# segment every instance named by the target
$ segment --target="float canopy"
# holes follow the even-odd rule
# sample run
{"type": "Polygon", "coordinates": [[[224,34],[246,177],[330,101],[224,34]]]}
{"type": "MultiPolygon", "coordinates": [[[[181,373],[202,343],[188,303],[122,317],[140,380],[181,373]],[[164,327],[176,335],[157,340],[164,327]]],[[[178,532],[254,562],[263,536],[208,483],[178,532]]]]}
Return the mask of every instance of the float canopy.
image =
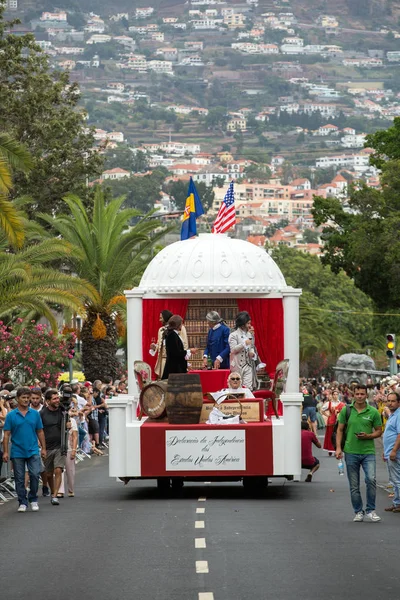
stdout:
{"type": "Polygon", "coordinates": [[[246,241],[231,238],[226,234],[206,234],[191,239],[177,242],[167,246],[152,259],[144,273],[138,288],[144,296],[163,296],[171,294],[206,295],[237,294],[266,296],[270,294],[278,296],[287,285],[279,267],[264,249],[246,241]]]}

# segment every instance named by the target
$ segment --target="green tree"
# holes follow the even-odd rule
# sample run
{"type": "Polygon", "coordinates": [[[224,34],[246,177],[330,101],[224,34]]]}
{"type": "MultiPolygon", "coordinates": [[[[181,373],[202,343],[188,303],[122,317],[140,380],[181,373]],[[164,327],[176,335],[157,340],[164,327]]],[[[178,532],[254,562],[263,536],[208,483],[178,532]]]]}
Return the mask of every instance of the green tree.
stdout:
{"type": "Polygon", "coordinates": [[[380,169],[384,168],[387,160],[393,160],[400,159],[400,117],[396,117],[393,122],[393,126],[385,130],[380,130],[366,136],[365,147],[372,147],[375,151],[370,160],[371,164],[380,169]]]}
{"type": "Polygon", "coordinates": [[[134,154],[133,167],[133,171],[136,172],[142,172],[147,171],[149,167],[146,155],[143,151],[139,150],[134,154]]]}
{"type": "Polygon", "coordinates": [[[372,297],[380,309],[388,310],[399,305],[400,279],[398,266],[400,262],[400,239],[399,235],[400,225],[400,160],[386,162],[381,178],[382,190],[375,190],[364,185],[358,190],[351,188],[348,204],[350,211],[346,210],[338,199],[315,198],[312,212],[316,225],[325,225],[321,236],[324,243],[324,254],[322,260],[324,264],[329,264],[336,274],[343,269],[348,275],[353,277],[356,284],[359,288],[372,297]]]}
{"type": "MultiPolygon", "coordinates": [[[[173,199],[177,210],[182,211],[184,210],[186,202],[188,189],[188,183],[180,180],[178,180],[166,185],[166,191],[173,199]]],[[[196,184],[196,188],[198,192],[205,212],[207,212],[211,207],[214,201],[215,195],[211,186],[206,186],[206,183],[201,182],[196,184]]]]}
{"type": "Polygon", "coordinates": [[[295,176],[295,171],[294,167],[292,163],[288,161],[285,161],[282,166],[282,183],[286,185],[290,183],[293,179],[295,176]]]}
{"type": "Polygon", "coordinates": [[[127,207],[134,208],[141,211],[146,212],[154,208],[154,203],[160,199],[161,187],[166,175],[165,168],[157,168],[150,174],[142,176],[132,176],[128,178],[113,181],[107,180],[103,186],[110,189],[113,196],[125,195],[125,204],[127,207]]]}
{"type": "Polygon", "coordinates": [[[377,190],[364,185],[358,188],[350,186],[350,196],[348,200],[349,211],[336,199],[314,198],[313,218],[317,225],[324,225],[322,237],[326,246],[322,261],[330,265],[334,272],[338,272],[342,269],[353,278],[358,287],[373,298],[380,310],[388,311],[399,306],[400,282],[399,266],[400,262],[400,170],[400,158],[396,140],[400,140],[400,119],[396,118],[393,126],[386,131],[380,131],[369,137],[368,143],[373,145],[375,152],[371,161],[382,169],[381,189],[377,190]]]}
{"type": "Polygon", "coordinates": [[[264,234],[267,238],[273,237],[273,236],[278,229],[282,229],[288,225],[289,223],[288,219],[281,219],[280,221],[276,223],[272,223],[268,226],[266,228],[264,234]]]}
{"type": "Polygon", "coordinates": [[[309,229],[305,229],[303,233],[303,239],[305,243],[318,243],[319,239],[319,236],[317,231],[309,229]]]}
{"type": "Polygon", "coordinates": [[[211,129],[213,130],[217,129],[221,129],[225,127],[228,120],[226,108],[220,107],[211,108],[208,113],[205,119],[205,125],[207,129],[211,129]]]}
{"type": "Polygon", "coordinates": [[[284,274],[287,284],[304,289],[300,301],[300,333],[301,357],[304,362],[310,360],[317,352],[321,352],[335,361],[340,354],[346,351],[358,351],[366,348],[374,338],[373,323],[373,301],[365,294],[356,288],[352,279],[343,273],[336,274],[328,267],[324,267],[318,257],[308,255],[293,249],[281,246],[272,250],[272,256],[279,266],[284,274]]]}
{"type": "Polygon", "coordinates": [[[32,170],[28,173],[17,173],[14,178],[13,197],[28,195],[33,199],[28,211],[33,215],[38,209],[50,212],[59,209],[62,196],[68,192],[77,192],[86,195],[85,178],[96,176],[101,172],[102,158],[98,153],[93,151],[93,135],[87,128],[83,113],[77,109],[79,98],[79,90],[76,84],[71,84],[67,72],[51,72],[48,57],[39,49],[32,34],[17,36],[12,33],[13,22],[9,23],[3,20],[4,5],[0,5],[0,130],[7,132],[17,141],[25,145],[32,157],[32,170]]]}
{"type": "Polygon", "coordinates": [[[130,208],[121,209],[125,198],[118,198],[107,201],[102,190],[97,187],[94,197],[92,216],[88,216],[84,203],[77,196],[69,195],[63,199],[69,209],[69,214],[54,217],[44,214],[38,216],[69,244],[71,249],[70,264],[76,274],[89,282],[97,292],[97,297],[86,301],[86,315],[81,334],[82,346],[82,361],[85,377],[90,380],[110,376],[115,377],[118,365],[116,354],[118,337],[116,323],[116,316],[124,311],[124,300],[123,291],[137,285],[152,255],[154,246],[165,233],[158,219],[150,218],[151,214],[143,216],[137,210],[130,208]],[[135,225],[131,226],[132,218],[136,220],[135,225]]]}
{"type": "Polygon", "coordinates": [[[105,169],[120,168],[132,171],[133,169],[134,156],[131,149],[126,145],[120,145],[113,149],[108,149],[104,155],[105,159],[105,169]]]}
{"type": "Polygon", "coordinates": [[[258,165],[252,164],[245,168],[244,172],[247,177],[261,181],[268,181],[271,177],[271,171],[268,166],[258,165]]]}

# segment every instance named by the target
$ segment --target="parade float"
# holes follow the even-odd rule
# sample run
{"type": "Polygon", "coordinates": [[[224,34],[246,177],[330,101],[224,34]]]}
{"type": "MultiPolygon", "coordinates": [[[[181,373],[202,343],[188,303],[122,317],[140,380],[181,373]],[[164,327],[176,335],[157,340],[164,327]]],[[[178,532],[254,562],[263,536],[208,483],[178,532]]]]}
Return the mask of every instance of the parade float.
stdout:
{"type": "Polygon", "coordinates": [[[161,488],[191,480],[243,480],[244,485],[265,485],[272,476],[299,480],[301,469],[300,430],[302,395],[299,391],[299,298],[301,290],[287,286],[282,272],[265,250],[245,241],[231,238],[226,234],[201,234],[197,237],[171,244],[158,253],[149,264],[138,287],[125,292],[127,303],[128,370],[129,393],[113,398],[109,403],[110,446],[109,451],[109,475],[122,479],[155,479],[161,488]],[[198,396],[199,381],[205,406],[210,393],[226,387],[228,371],[201,371],[203,351],[208,327],[204,317],[209,310],[217,310],[231,327],[237,312],[245,310],[251,314],[258,354],[273,378],[278,364],[284,359],[290,365],[283,390],[279,395],[280,415],[275,417],[260,398],[258,416],[243,420],[235,425],[205,423],[204,406],[197,407],[188,420],[170,407],[175,402],[183,406],[189,397],[198,396]],[[188,375],[170,376],[165,392],[169,409],[157,418],[138,417],[138,405],[141,392],[134,366],[139,361],[155,366],[148,350],[158,330],[160,312],[165,309],[184,317],[190,345],[200,347],[199,355],[192,357],[188,375]]]}

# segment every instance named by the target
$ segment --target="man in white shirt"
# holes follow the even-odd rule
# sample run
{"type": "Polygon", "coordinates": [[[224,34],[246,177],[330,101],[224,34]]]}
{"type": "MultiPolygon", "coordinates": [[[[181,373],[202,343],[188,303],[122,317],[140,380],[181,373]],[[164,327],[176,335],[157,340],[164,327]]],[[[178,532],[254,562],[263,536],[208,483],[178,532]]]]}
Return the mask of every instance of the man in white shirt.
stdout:
{"type": "Polygon", "coordinates": [[[87,402],[81,395],[80,397],[81,385],[78,383],[71,385],[73,395],[75,396],[77,401],[78,411],[80,411],[86,406],[87,402]]]}

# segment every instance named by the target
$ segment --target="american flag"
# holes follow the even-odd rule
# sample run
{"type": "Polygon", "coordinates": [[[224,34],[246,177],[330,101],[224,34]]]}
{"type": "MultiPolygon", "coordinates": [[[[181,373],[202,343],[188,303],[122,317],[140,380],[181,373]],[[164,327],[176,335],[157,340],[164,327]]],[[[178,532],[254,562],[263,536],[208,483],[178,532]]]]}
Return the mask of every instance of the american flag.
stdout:
{"type": "Polygon", "coordinates": [[[215,221],[212,229],[212,233],[223,233],[235,225],[236,221],[236,215],[234,199],[234,184],[233,180],[230,184],[220,208],[215,221]]]}

